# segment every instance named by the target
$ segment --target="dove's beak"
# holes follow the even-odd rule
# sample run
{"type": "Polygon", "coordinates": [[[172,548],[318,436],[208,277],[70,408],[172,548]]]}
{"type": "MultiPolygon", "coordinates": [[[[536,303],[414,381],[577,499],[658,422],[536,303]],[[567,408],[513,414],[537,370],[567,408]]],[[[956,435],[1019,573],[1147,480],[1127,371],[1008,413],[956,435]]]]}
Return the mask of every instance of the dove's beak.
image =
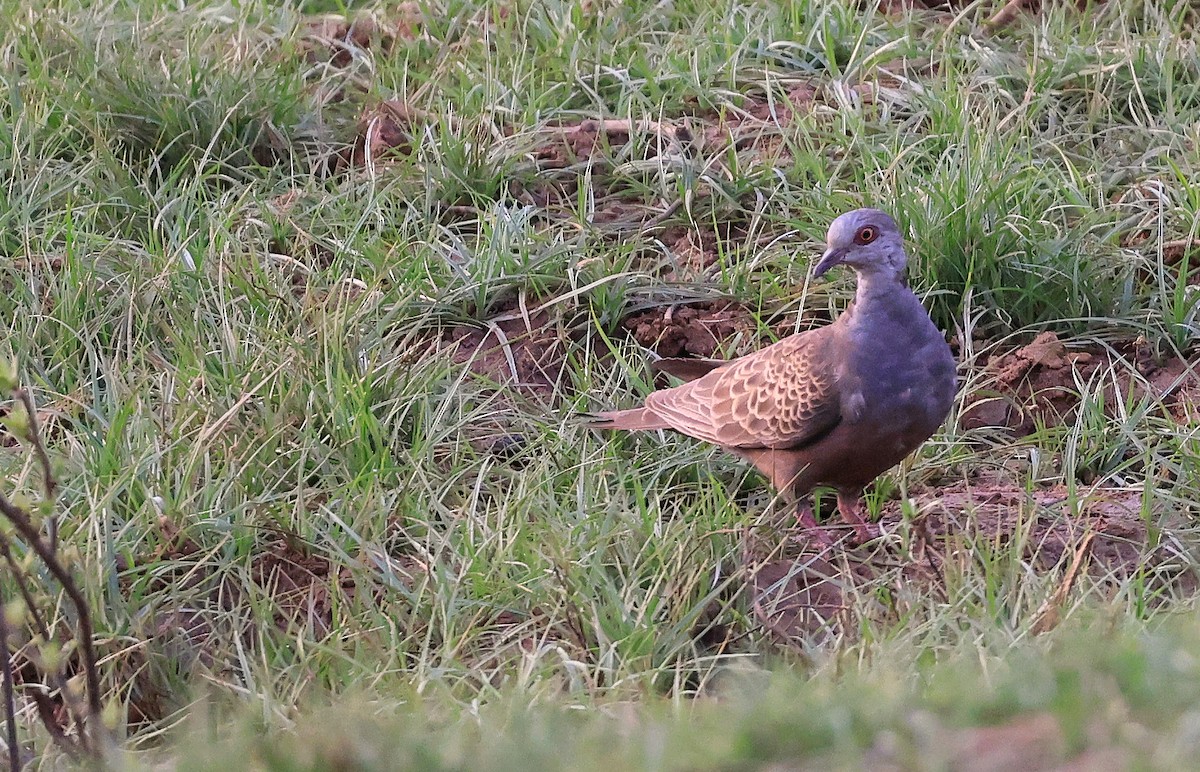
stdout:
{"type": "Polygon", "coordinates": [[[824,252],[821,258],[812,270],[813,277],[819,277],[833,267],[841,263],[846,256],[847,250],[845,247],[831,247],[824,252]]]}

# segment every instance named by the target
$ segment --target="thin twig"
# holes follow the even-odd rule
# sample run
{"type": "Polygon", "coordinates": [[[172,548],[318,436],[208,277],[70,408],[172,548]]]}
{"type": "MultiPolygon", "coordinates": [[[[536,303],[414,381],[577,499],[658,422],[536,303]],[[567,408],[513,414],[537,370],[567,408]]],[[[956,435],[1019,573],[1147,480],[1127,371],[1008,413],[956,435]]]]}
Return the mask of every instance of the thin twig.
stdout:
{"type": "Polygon", "coordinates": [[[3,557],[9,568],[12,576],[17,583],[18,589],[29,613],[33,619],[35,631],[46,640],[50,640],[50,631],[35,602],[31,591],[26,580],[27,575],[17,563],[13,555],[9,541],[4,535],[0,533],[0,557],[3,557]]]}
{"type": "MultiPolygon", "coordinates": [[[[89,607],[82,593],[55,553],[41,537],[28,514],[14,504],[0,491],[0,511],[14,526],[20,536],[32,547],[47,569],[58,582],[75,608],[78,626],[77,643],[82,661],[81,665],[86,680],[88,713],[86,718],[84,735],[98,742],[102,732],[101,715],[100,688],[93,639],[94,634],[89,607]]],[[[92,751],[99,751],[99,746],[97,742],[89,746],[92,751]]]]}
{"type": "Polygon", "coordinates": [[[64,733],[55,714],[55,704],[51,699],[48,694],[40,689],[34,688],[26,691],[33,701],[43,725],[47,730],[56,746],[62,749],[75,760],[82,760],[87,754],[85,748],[64,733]]]}
{"type": "Polygon", "coordinates": [[[0,608],[0,678],[2,678],[4,713],[7,731],[6,741],[8,745],[10,770],[16,772],[21,768],[18,742],[15,699],[14,694],[14,678],[11,659],[12,653],[9,647],[9,629],[3,608],[0,608]]]}
{"type": "MultiPolygon", "coordinates": [[[[58,484],[53,472],[51,461],[42,441],[36,408],[28,389],[20,387],[13,391],[13,398],[20,400],[24,407],[28,421],[27,438],[32,447],[42,469],[43,486],[46,506],[51,507],[56,499],[58,484]]],[[[57,518],[51,508],[47,521],[47,531],[50,551],[55,551],[57,546],[57,518]]]]}
{"type": "MultiPolygon", "coordinates": [[[[8,565],[11,575],[26,606],[26,611],[30,616],[33,632],[45,642],[53,639],[52,633],[34,600],[32,591],[29,586],[28,575],[16,562],[9,540],[0,533],[0,554],[8,565]]],[[[35,667],[39,667],[52,687],[58,691],[62,698],[72,709],[75,715],[86,715],[86,709],[82,709],[68,688],[66,680],[59,670],[40,668],[41,663],[32,659],[27,652],[26,657],[31,659],[35,667]]],[[[61,732],[56,724],[46,728],[53,735],[61,732]]]]}
{"type": "MultiPolygon", "coordinates": [[[[85,752],[97,755],[103,752],[105,734],[101,716],[101,696],[91,610],[81,590],[57,555],[57,530],[52,508],[58,488],[50,458],[42,441],[34,402],[28,390],[12,384],[11,396],[21,403],[27,414],[27,437],[42,468],[45,503],[50,514],[47,538],[43,537],[29,512],[13,503],[0,491],[0,513],[10,521],[17,534],[35,553],[66,594],[75,610],[77,630],[75,636],[86,687],[86,704],[81,708],[58,668],[47,668],[44,662],[33,660],[34,664],[57,689],[69,712],[77,716],[81,726],[80,741],[69,743],[54,717],[54,710],[40,703],[49,699],[43,694],[34,700],[39,703],[39,714],[55,742],[71,752],[77,744],[85,752]]],[[[37,633],[47,644],[53,640],[45,619],[39,615],[23,570],[13,570],[18,587],[28,607],[37,633]]],[[[9,537],[0,539],[0,549],[10,566],[17,567],[9,537]]]]}

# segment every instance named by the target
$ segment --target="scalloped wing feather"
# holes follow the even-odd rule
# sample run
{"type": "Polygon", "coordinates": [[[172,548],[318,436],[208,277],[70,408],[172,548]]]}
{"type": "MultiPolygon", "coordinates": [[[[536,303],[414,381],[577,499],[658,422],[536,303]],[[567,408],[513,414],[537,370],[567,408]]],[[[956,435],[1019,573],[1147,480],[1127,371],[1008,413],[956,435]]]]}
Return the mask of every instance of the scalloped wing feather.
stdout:
{"type": "Polygon", "coordinates": [[[682,433],[728,447],[785,449],[804,446],[830,431],[841,419],[835,368],[831,355],[832,329],[827,327],[794,336],[728,364],[691,383],[652,393],[646,400],[646,408],[682,433]]]}

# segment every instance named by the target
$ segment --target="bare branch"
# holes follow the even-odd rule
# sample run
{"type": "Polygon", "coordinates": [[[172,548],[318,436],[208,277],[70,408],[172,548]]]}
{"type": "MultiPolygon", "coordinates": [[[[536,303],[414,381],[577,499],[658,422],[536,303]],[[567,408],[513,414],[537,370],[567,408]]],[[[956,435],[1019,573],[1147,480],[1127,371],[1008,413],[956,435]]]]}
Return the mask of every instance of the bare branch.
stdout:
{"type": "Polygon", "coordinates": [[[82,760],[87,754],[86,750],[77,742],[71,738],[66,736],[55,714],[55,705],[48,694],[40,689],[34,688],[27,691],[37,709],[43,725],[50,734],[55,744],[62,749],[75,760],[82,760]]]}
{"type": "MultiPolygon", "coordinates": [[[[13,391],[13,396],[23,404],[28,420],[28,432],[27,439],[32,447],[42,469],[43,489],[47,506],[52,506],[56,499],[58,484],[53,472],[51,461],[42,441],[36,408],[31,395],[25,387],[19,387],[13,391]]],[[[57,518],[51,509],[51,513],[47,520],[47,528],[50,550],[55,551],[57,547],[57,518]]]]}
{"type": "Polygon", "coordinates": [[[90,609],[82,593],[49,544],[41,538],[28,513],[10,502],[4,494],[0,492],[0,513],[12,522],[18,533],[33,549],[67,595],[75,609],[79,628],[76,636],[87,689],[88,716],[85,722],[85,735],[95,734],[94,739],[98,739],[101,728],[101,710],[99,678],[93,640],[94,633],[92,625],[90,609]]]}
{"type": "MultiPolygon", "coordinates": [[[[89,755],[98,756],[103,753],[107,738],[101,715],[101,695],[91,610],[80,587],[57,555],[57,524],[53,508],[58,486],[49,455],[42,441],[34,402],[28,390],[15,384],[15,376],[6,376],[5,385],[26,412],[26,437],[41,467],[43,478],[44,505],[48,513],[45,538],[29,510],[15,504],[0,491],[0,512],[12,525],[16,535],[0,533],[0,552],[9,568],[30,616],[30,623],[36,636],[47,643],[55,641],[52,628],[38,608],[28,572],[16,558],[13,547],[15,538],[25,543],[35,554],[61,587],[74,609],[77,629],[74,636],[79,668],[85,681],[84,702],[80,701],[64,677],[60,663],[44,661],[38,646],[32,644],[24,654],[43,679],[53,685],[68,712],[80,726],[79,740],[68,738],[56,715],[55,704],[40,683],[26,690],[37,706],[39,716],[55,744],[73,756],[89,755]]],[[[4,622],[4,665],[6,669],[6,696],[11,697],[14,691],[12,659],[8,646],[8,624],[4,622]]],[[[15,717],[15,700],[11,700],[11,714],[15,717]]],[[[9,726],[15,728],[15,722],[10,715],[9,726]]]]}
{"type": "Polygon", "coordinates": [[[0,607],[0,678],[2,678],[4,713],[7,731],[6,741],[8,746],[10,769],[16,772],[20,769],[20,750],[18,744],[16,714],[16,708],[14,696],[14,680],[9,642],[9,629],[4,609],[0,607]]]}

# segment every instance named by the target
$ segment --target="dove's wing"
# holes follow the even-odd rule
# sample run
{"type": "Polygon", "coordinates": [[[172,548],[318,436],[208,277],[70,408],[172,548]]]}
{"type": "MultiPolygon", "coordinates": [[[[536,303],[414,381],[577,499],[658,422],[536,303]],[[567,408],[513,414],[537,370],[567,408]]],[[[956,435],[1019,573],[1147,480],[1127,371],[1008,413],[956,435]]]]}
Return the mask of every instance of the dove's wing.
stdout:
{"type": "Polygon", "coordinates": [[[677,431],[727,447],[784,449],[802,447],[824,436],[841,421],[840,398],[830,345],[833,331],[827,327],[793,336],[752,354],[733,361],[692,382],[670,389],[654,392],[648,396],[644,407],[677,431]]]}

